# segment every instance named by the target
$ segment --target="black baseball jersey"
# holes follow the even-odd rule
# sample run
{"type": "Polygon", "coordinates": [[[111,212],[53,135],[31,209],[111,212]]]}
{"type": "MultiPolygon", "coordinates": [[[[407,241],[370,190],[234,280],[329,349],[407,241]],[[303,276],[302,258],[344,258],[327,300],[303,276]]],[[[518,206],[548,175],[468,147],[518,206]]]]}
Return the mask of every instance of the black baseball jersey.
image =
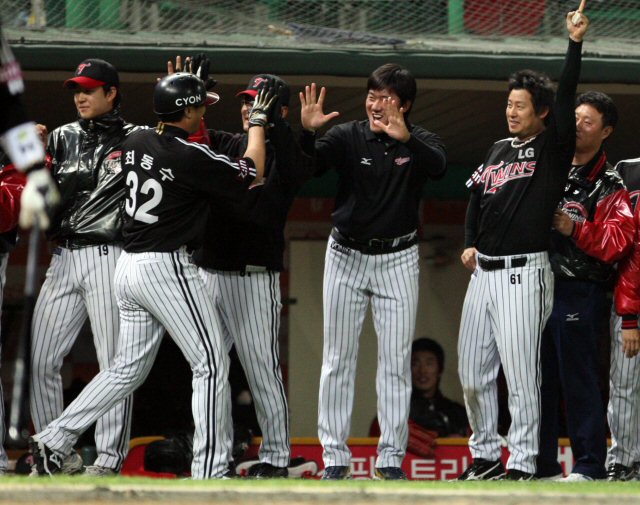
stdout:
{"type": "Polygon", "coordinates": [[[193,250],[200,245],[209,213],[209,201],[213,196],[222,202],[231,202],[241,198],[256,175],[254,163],[249,157],[234,160],[216,153],[206,146],[187,141],[188,133],[180,128],[165,125],[160,134],[157,130],[146,130],[134,133],[123,144],[123,166],[127,188],[125,207],[127,215],[124,226],[124,250],[128,252],[168,252],[177,250],[184,245],[193,250]]]}
{"type": "MultiPolygon", "coordinates": [[[[339,178],[333,220],[336,227],[342,235],[361,241],[373,239],[393,238],[409,234],[418,228],[418,208],[424,183],[430,178],[442,178],[446,169],[446,154],[443,142],[437,135],[415,125],[409,125],[410,140],[404,144],[384,134],[377,134],[371,131],[368,120],[353,121],[332,127],[326,134],[315,140],[316,162],[318,175],[331,168],[338,170],[339,178]]],[[[303,147],[307,150],[307,141],[303,137],[303,147]]]]}
{"type": "MultiPolygon", "coordinates": [[[[226,271],[242,271],[248,266],[257,266],[276,271],[283,271],[284,229],[288,213],[298,190],[311,175],[312,166],[294,139],[289,125],[281,120],[269,129],[264,184],[251,188],[247,197],[233,203],[232,212],[222,213],[217,210],[220,202],[212,200],[213,212],[208,224],[202,247],[194,253],[194,260],[199,266],[226,271]]],[[[240,157],[246,150],[248,139],[247,134],[234,134],[218,131],[210,131],[211,148],[232,158],[240,157]]]]}
{"type": "Polygon", "coordinates": [[[512,138],[500,140],[491,147],[484,162],[473,174],[467,185],[473,188],[467,212],[465,239],[465,247],[476,247],[479,252],[492,256],[522,254],[545,251],[549,248],[553,212],[562,197],[575,149],[575,122],[574,99],[580,68],[582,44],[570,41],[554,104],[545,131],[525,142],[512,138]]]}

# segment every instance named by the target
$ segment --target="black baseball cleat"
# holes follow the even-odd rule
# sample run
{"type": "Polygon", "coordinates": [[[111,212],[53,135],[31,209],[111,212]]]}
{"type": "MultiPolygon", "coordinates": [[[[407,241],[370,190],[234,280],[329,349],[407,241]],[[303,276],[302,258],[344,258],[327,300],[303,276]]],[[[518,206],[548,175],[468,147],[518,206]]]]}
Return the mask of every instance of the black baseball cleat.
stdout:
{"type": "Polygon", "coordinates": [[[373,478],[375,480],[407,480],[407,476],[405,472],[401,468],[397,467],[385,467],[377,468],[376,466],[373,478]]]}
{"type": "Polygon", "coordinates": [[[523,481],[527,481],[534,480],[534,474],[529,473],[515,469],[508,470],[505,474],[498,478],[498,480],[523,481]]]}
{"type": "Polygon", "coordinates": [[[285,467],[277,467],[269,463],[262,462],[254,465],[250,467],[247,473],[247,477],[260,479],[277,478],[284,478],[288,477],[288,469],[285,467]]]}
{"type": "Polygon", "coordinates": [[[58,473],[61,473],[63,464],[63,458],[54,453],[39,439],[38,435],[34,435],[28,439],[30,450],[33,457],[35,467],[38,475],[47,475],[51,476],[58,473]]]}
{"type": "Polygon", "coordinates": [[[637,475],[637,474],[634,468],[617,463],[612,463],[607,467],[606,472],[606,481],[626,481],[633,480],[637,475]]]}
{"type": "Polygon", "coordinates": [[[501,460],[492,461],[481,458],[476,458],[473,462],[458,478],[458,480],[468,481],[481,480],[496,480],[505,474],[505,469],[501,460]]]}
{"type": "Polygon", "coordinates": [[[321,480],[340,480],[351,479],[351,472],[349,466],[327,466],[324,470],[321,480]]]}

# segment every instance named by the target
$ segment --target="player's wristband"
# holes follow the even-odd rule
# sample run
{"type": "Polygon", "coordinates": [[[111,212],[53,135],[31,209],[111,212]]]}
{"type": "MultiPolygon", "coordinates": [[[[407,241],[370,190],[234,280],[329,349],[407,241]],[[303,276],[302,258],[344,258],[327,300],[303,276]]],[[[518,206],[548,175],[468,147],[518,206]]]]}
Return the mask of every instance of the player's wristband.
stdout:
{"type": "Polygon", "coordinates": [[[45,159],[45,153],[43,145],[34,122],[27,122],[14,127],[7,131],[0,139],[0,143],[5,151],[12,161],[15,167],[22,172],[26,172],[33,167],[40,167],[45,159]]]}
{"type": "Polygon", "coordinates": [[[638,315],[636,314],[625,314],[621,316],[622,318],[622,329],[634,329],[638,327],[638,315]]]}

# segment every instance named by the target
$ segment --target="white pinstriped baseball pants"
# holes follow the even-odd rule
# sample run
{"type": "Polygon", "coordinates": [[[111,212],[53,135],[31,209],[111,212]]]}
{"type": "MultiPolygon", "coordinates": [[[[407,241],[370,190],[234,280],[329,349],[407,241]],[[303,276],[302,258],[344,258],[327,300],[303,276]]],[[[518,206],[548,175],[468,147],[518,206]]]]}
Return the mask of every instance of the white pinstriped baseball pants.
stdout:
{"type": "MultiPolygon", "coordinates": [[[[114,245],[99,245],[75,249],[57,248],[53,255],[36,303],[33,320],[31,357],[32,361],[30,405],[32,418],[36,432],[43,429],[63,412],[63,390],[60,372],[64,358],[70,352],[88,316],[90,322],[99,368],[103,370],[112,365],[116,353],[119,330],[119,315],[113,284],[114,273],[122,248],[114,245]]],[[[94,464],[119,471],[128,452],[131,420],[132,398],[128,396],[96,421],[95,439],[98,456],[94,464]]]]}
{"type": "Polygon", "coordinates": [[[378,418],[381,430],[376,467],[400,467],[405,456],[408,433],[408,414],[411,392],[410,359],[411,342],[414,336],[417,310],[419,262],[417,244],[398,252],[376,255],[368,255],[340,246],[330,236],[326,253],[323,286],[324,334],[323,361],[320,380],[318,428],[325,466],[350,466],[351,454],[346,442],[350,432],[359,337],[368,305],[371,299],[374,324],[378,339],[378,362],[376,380],[378,418]]]}
{"type": "MultiPolygon", "coordinates": [[[[467,413],[473,433],[469,440],[469,447],[473,458],[496,460],[501,458],[501,443],[497,428],[498,415],[497,376],[502,363],[509,393],[508,405],[512,420],[507,439],[510,453],[507,468],[534,474],[539,446],[540,412],[540,345],[542,332],[551,313],[553,300],[553,277],[547,252],[515,256],[528,258],[525,266],[484,272],[478,265],[471,277],[463,307],[458,346],[458,369],[462,385],[467,413]]],[[[512,257],[483,257],[489,260],[503,259],[509,265],[512,257]]]]}
{"type": "MultiPolygon", "coordinates": [[[[4,395],[1,382],[0,385],[0,471],[7,471],[8,459],[7,454],[4,448],[5,434],[6,427],[5,424],[4,395]]],[[[6,275],[9,253],[0,253],[0,308],[2,307],[3,297],[3,293],[6,282],[6,275]]],[[[1,340],[0,342],[0,354],[1,352],[1,340]]]]}
{"type": "Polygon", "coordinates": [[[182,250],[169,253],[122,253],[116,269],[115,287],[120,313],[120,341],[114,364],[97,375],[70,406],[39,435],[42,441],[55,452],[65,456],[70,452],[79,435],[89,427],[97,418],[143,383],[151,369],[166,329],[188,361],[192,370],[192,406],[195,428],[193,451],[192,477],[197,479],[221,477],[226,473],[231,459],[232,431],[228,421],[230,405],[228,381],[229,359],[222,342],[212,302],[196,266],[191,263],[190,256],[182,250]]]}
{"type": "Polygon", "coordinates": [[[279,279],[279,272],[251,272],[245,273],[200,269],[208,291],[212,296],[226,348],[230,350],[234,344],[248,381],[255,404],[257,417],[262,433],[262,442],[259,453],[260,461],[279,467],[288,467],[290,459],[290,448],[288,406],[281,372],[278,337],[282,304],[279,279]]]}
{"type": "Polygon", "coordinates": [[[612,444],[608,451],[607,458],[607,465],[614,463],[630,466],[640,460],[640,355],[628,359],[622,352],[622,344],[621,319],[615,312],[615,307],[613,307],[610,322],[611,348],[610,357],[610,388],[607,415],[611,434],[612,444]]]}

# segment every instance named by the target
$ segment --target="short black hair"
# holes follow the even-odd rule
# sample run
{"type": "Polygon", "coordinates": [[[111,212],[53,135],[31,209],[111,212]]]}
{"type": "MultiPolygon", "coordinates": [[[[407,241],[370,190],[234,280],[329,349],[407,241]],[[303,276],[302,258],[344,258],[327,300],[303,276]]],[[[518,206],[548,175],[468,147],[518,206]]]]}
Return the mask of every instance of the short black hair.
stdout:
{"type": "Polygon", "coordinates": [[[413,341],[411,351],[412,355],[417,352],[430,352],[434,354],[437,360],[440,373],[444,370],[444,366],[445,360],[444,351],[442,347],[439,343],[432,339],[427,337],[423,337],[413,341]]]}
{"type": "Polygon", "coordinates": [[[588,91],[578,96],[576,100],[576,109],[579,105],[586,104],[593,106],[598,112],[602,114],[603,127],[611,126],[613,129],[617,125],[618,119],[618,113],[617,108],[611,97],[604,93],[596,91],[588,91]]]}
{"type": "Polygon", "coordinates": [[[116,109],[120,107],[121,103],[121,93],[120,88],[121,87],[108,84],[107,84],[103,86],[102,87],[106,95],[111,89],[113,86],[116,90],[116,96],[114,99],[113,104],[113,108],[116,109]]]}
{"type": "MultiPolygon", "coordinates": [[[[417,86],[415,78],[409,70],[397,64],[391,63],[387,63],[374,70],[369,77],[367,83],[367,92],[373,90],[377,91],[387,89],[397,94],[401,101],[400,107],[409,101],[413,104],[417,91],[417,86]]],[[[404,112],[405,120],[408,116],[410,108],[404,112]]]]}
{"type": "MultiPolygon", "coordinates": [[[[538,114],[543,113],[545,108],[551,110],[555,97],[555,88],[550,78],[544,73],[528,69],[515,72],[509,77],[508,88],[509,92],[519,89],[524,89],[530,93],[535,112],[538,114]]],[[[550,118],[550,113],[545,118],[545,125],[550,118]]]]}
{"type": "Polygon", "coordinates": [[[157,118],[162,122],[166,123],[179,122],[183,117],[186,109],[183,109],[172,113],[160,114],[156,113],[157,118]]]}

